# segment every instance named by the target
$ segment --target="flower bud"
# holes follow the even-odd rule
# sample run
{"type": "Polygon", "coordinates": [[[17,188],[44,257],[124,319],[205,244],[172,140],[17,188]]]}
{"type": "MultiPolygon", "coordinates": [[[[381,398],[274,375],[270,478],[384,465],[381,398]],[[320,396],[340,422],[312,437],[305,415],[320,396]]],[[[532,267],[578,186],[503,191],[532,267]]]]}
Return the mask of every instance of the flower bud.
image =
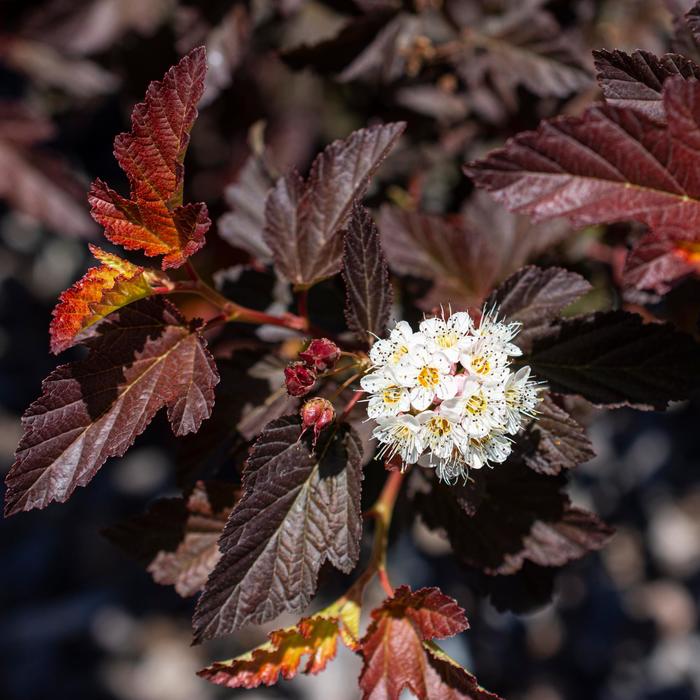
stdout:
{"type": "Polygon", "coordinates": [[[312,340],[307,349],[299,354],[299,358],[309,367],[312,368],[318,372],[322,372],[332,368],[340,357],[341,352],[337,345],[330,340],[325,338],[312,340]]]}
{"type": "Polygon", "coordinates": [[[317,378],[316,372],[312,369],[308,368],[303,362],[293,362],[286,367],[284,371],[286,388],[289,394],[296,397],[303,396],[309,393],[313,388],[317,378]]]}
{"type": "Polygon", "coordinates": [[[314,445],[323,429],[335,420],[335,412],[333,406],[328,400],[316,397],[310,400],[305,403],[300,410],[300,414],[302,421],[302,434],[308,429],[313,427],[314,435],[314,445]]]}

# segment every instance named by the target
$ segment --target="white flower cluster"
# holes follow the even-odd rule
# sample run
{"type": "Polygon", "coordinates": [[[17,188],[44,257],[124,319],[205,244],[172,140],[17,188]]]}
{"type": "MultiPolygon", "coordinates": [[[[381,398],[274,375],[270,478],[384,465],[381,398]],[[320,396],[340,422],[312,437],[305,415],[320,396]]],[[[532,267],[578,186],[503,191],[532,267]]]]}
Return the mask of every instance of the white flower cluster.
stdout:
{"type": "Polygon", "coordinates": [[[483,313],[479,324],[475,326],[469,314],[464,312],[455,313],[446,318],[431,318],[423,321],[415,333],[407,322],[398,322],[388,339],[380,339],[371,348],[370,357],[374,370],[362,378],[361,386],[369,395],[367,415],[377,423],[372,435],[382,444],[380,455],[389,458],[399,455],[404,465],[420,462],[435,468],[440,479],[452,481],[466,474],[469,467],[476,469],[505,461],[512,449],[511,435],[516,434],[526,419],[534,417],[534,410],[539,401],[537,384],[530,379],[530,368],[526,366],[513,373],[509,370],[510,357],[523,354],[512,341],[519,330],[519,324],[498,321],[495,310],[483,313]]]}

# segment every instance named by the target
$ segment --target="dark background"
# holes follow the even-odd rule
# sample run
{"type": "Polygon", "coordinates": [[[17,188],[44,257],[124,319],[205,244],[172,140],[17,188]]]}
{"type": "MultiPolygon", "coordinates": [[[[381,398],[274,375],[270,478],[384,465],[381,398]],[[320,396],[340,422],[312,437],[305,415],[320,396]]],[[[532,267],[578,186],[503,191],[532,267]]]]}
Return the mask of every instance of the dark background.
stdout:
{"type": "MultiPolygon", "coordinates": [[[[40,382],[56,364],[79,355],[75,349],[58,358],[49,355],[47,329],[58,294],[80,276],[89,263],[86,241],[100,238],[89,218],[84,194],[91,179],[99,175],[119,190],[126,184],[111,154],[113,136],[128,127],[128,114],[151,80],[159,77],[188,49],[205,41],[216,66],[195,131],[186,170],[190,199],[208,201],[213,220],[226,210],[221,194],[245,159],[248,128],[259,119],[268,120],[268,138],[278,164],[306,166],[318,147],[376,118],[408,118],[410,138],[424,145],[445,135],[441,127],[396,106],[382,86],[340,86],[307,72],[290,73],[274,51],[336,26],[351,3],[258,3],[109,0],[30,2],[0,2],[0,332],[0,470],[9,468],[20,433],[19,416],[40,391],[40,382]],[[42,137],[17,138],[17,121],[42,137]]],[[[511,699],[686,699],[700,697],[700,637],[697,618],[700,590],[700,406],[696,400],[663,414],[620,411],[588,415],[598,458],[578,469],[572,486],[573,500],[594,510],[618,529],[605,551],[565,568],[557,578],[555,602],[524,616],[498,612],[487,600],[477,597],[436,538],[418,525],[393,545],[390,568],[394,582],[440,586],[466,606],[472,629],[444,647],[477,675],[482,685],[511,699]]],[[[67,503],[0,522],[0,697],[9,700],[194,700],[227,696],[343,700],[357,697],[358,660],[344,651],[324,674],[253,691],[223,691],[196,678],[195,671],[216,658],[227,658],[263,640],[258,628],[203,647],[190,647],[189,621],[194,603],[159,585],[99,534],[102,528],[142,510],[152,498],[174,491],[175,452],[165,423],[159,417],[123,459],[111,461],[67,503]]],[[[665,2],[545,2],[566,22],[578,22],[591,45],[665,49],[672,29],[665,2]]],[[[540,115],[525,94],[521,105],[491,137],[492,146],[514,131],[535,124],[540,115]]],[[[225,267],[245,258],[212,233],[197,265],[225,267]]],[[[444,204],[464,196],[466,184],[457,183],[444,204]]],[[[561,105],[545,106],[553,114],[561,105]]]]}

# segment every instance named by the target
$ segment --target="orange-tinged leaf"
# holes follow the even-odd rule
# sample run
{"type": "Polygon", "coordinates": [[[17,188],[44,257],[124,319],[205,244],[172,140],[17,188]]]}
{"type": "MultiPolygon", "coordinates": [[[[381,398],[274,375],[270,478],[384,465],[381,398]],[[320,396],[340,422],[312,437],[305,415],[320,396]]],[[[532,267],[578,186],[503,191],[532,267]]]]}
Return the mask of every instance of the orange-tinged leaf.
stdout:
{"type": "Polygon", "coordinates": [[[252,688],[262,685],[270,686],[275,684],[281,675],[284,679],[290,679],[297,675],[303,658],[308,655],[306,663],[302,670],[306,673],[316,674],[325,669],[328,662],[334,658],[337,652],[338,636],[345,641],[345,637],[339,628],[343,626],[337,617],[327,616],[327,612],[336,606],[334,606],[311,617],[302,619],[296,626],[273,631],[269,636],[269,641],[247,653],[227,661],[214,663],[197,674],[215,684],[233,688],[241,687],[252,688]]]}
{"type": "Polygon", "coordinates": [[[385,600],[382,606],[372,612],[372,621],[360,644],[364,663],[359,685],[363,693],[363,700],[398,700],[403,690],[408,689],[420,700],[498,700],[496,696],[480,687],[474,677],[450,658],[432,642],[432,638],[449,636],[465,630],[468,626],[463,610],[454,601],[435,588],[426,588],[413,592],[406,586],[401,586],[395,592],[394,596],[385,600]]]}
{"type": "Polygon", "coordinates": [[[204,236],[211,223],[204,203],[183,204],[184,158],[189,142],[189,135],[197,114],[197,105],[203,93],[206,70],[206,55],[203,46],[193,50],[166,74],[163,80],[151,83],[147,91],[145,101],[135,106],[132,115],[132,132],[120,134],[115,140],[115,156],[130,181],[131,194],[129,199],[124,198],[99,179],[93,183],[89,195],[93,218],[105,228],[105,234],[109,240],[130,250],[141,250],[148,256],[164,255],[162,263],[163,268],[180,266],[204,244],[204,236]]]}
{"type": "Polygon", "coordinates": [[[101,264],[88,270],[86,274],[69,289],[63,292],[58,303],[53,312],[53,318],[50,326],[51,350],[56,354],[75,344],[87,335],[85,332],[112,312],[137,300],[149,296],[154,292],[149,280],[155,280],[156,273],[143,268],[102,250],[96,246],[90,245],[91,252],[101,264]]]}

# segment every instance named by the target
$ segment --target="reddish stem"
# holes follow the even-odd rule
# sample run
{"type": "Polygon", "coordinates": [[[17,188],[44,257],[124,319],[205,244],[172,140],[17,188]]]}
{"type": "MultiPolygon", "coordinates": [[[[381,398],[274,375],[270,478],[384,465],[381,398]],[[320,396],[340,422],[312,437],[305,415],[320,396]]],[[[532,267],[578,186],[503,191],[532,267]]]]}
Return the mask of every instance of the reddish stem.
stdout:
{"type": "Polygon", "coordinates": [[[298,315],[303,318],[307,320],[307,326],[310,325],[308,307],[308,290],[304,289],[298,293],[297,301],[297,305],[298,315]]]}
{"type": "Polygon", "coordinates": [[[352,397],[348,402],[345,407],[339,419],[341,422],[347,418],[350,413],[356,405],[365,392],[361,390],[357,390],[352,397]]]}

